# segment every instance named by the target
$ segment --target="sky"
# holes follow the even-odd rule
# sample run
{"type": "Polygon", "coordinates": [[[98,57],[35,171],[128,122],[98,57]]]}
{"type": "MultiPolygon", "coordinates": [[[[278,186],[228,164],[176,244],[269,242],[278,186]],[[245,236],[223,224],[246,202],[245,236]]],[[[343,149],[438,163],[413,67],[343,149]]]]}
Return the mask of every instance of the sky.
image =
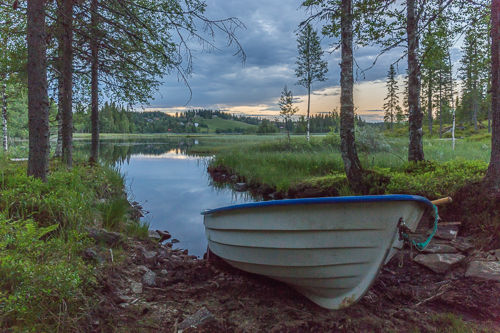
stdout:
{"type": "MultiPolygon", "coordinates": [[[[234,55],[236,47],[225,47],[226,39],[223,33],[216,33],[215,42],[219,49],[212,53],[202,52],[201,46],[192,44],[195,51],[194,72],[188,81],[192,91],[191,101],[189,89],[173,75],[164,77],[158,92],[148,106],[137,106],[136,109],[150,111],[156,110],[172,113],[198,108],[220,110],[237,114],[265,117],[272,119],[279,116],[278,101],[285,85],[293,92],[299,116],[307,114],[307,88],[295,84],[299,80],[295,75],[297,55],[297,29],[300,23],[307,18],[307,13],[300,6],[303,0],[254,0],[250,1],[218,0],[206,0],[207,8],[205,16],[213,20],[236,17],[245,25],[246,29],[238,29],[235,33],[246,54],[246,62],[242,63],[240,59],[234,55]]],[[[370,122],[383,121],[383,104],[387,92],[386,83],[389,66],[403,54],[404,48],[397,48],[379,57],[375,66],[363,74],[355,72],[354,101],[357,113],[370,122]]],[[[328,112],[340,107],[340,50],[332,53],[326,51],[323,59],[328,62],[327,82],[314,82],[312,87],[311,106],[311,113],[328,112]]],[[[369,68],[380,51],[378,46],[369,46],[355,49],[355,60],[360,69],[369,68]]],[[[397,66],[402,101],[403,83],[402,75],[406,68],[406,57],[397,66]]],[[[330,50],[334,39],[324,37],[320,34],[322,41],[323,50],[330,50]]],[[[457,62],[460,56],[459,48],[455,47],[452,51],[452,62],[457,62]]],[[[323,22],[316,22],[313,26],[316,30],[321,30],[323,22]]]]}

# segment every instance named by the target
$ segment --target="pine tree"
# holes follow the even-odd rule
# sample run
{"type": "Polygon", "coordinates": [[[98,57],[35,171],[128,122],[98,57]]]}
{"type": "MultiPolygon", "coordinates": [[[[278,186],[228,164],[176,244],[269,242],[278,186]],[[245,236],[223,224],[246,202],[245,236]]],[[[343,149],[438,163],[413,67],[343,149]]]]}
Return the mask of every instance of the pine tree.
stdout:
{"type": "Polygon", "coordinates": [[[464,42],[462,48],[462,57],[460,61],[459,76],[462,81],[462,106],[461,111],[458,115],[461,121],[473,123],[477,132],[478,127],[478,119],[482,117],[481,112],[486,118],[486,114],[489,109],[489,101],[486,96],[489,89],[490,75],[489,66],[490,56],[488,48],[489,40],[488,28],[489,20],[483,19],[481,20],[475,20],[469,25],[465,35],[464,42]],[[482,105],[483,112],[479,109],[482,105]]]}
{"type": "Polygon", "coordinates": [[[492,125],[491,152],[489,165],[485,176],[483,182],[486,188],[490,189],[493,194],[497,196],[500,185],[500,106],[499,102],[500,88],[499,84],[500,82],[500,47],[499,43],[500,39],[500,0],[492,0],[491,5],[491,73],[492,77],[491,94],[492,119],[493,123],[492,125]]]}
{"type": "Polygon", "coordinates": [[[47,68],[45,18],[45,11],[46,9],[45,0],[30,0],[27,5],[27,33],[28,61],[28,103],[29,125],[29,142],[28,175],[46,181],[47,179],[50,146],[49,143],[49,106],[47,90],[47,68]]]}
{"type": "Polygon", "coordinates": [[[396,72],[393,64],[391,64],[388,73],[387,82],[387,86],[388,92],[387,96],[384,100],[388,101],[382,106],[385,112],[384,118],[384,122],[388,122],[392,134],[393,131],[393,125],[395,120],[399,105],[399,97],[397,92],[399,88],[397,82],[395,78],[396,76],[396,72]]]}
{"type": "Polygon", "coordinates": [[[287,89],[287,87],[285,84],[284,89],[278,102],[278,104],[281,110],[279,115],[284,119],[288,137],[290,143],[291,142],[289,126],[289,122],[292,120],[292,116],[298,111],[298,107],[293,108],[293,93],[287,89]]]}
{"type": "Polygon", "coordinates": [[[311,87],[313,83],[318,81],[321,82],[327,80],[325,76],[328,70],[327,63],[322,57],[324,52],[321,47],[320,40],[316,30],[313,29],[311,24],[307,24],[298,36],[298,50],[299,54],[298,59],[296,62],[298,68],[295,69],[295,75],[300,78],[297,84],[305,87],[308,91],[307,127],[307,139],[309,142],[310,122],[310,101],[311,87]]]}

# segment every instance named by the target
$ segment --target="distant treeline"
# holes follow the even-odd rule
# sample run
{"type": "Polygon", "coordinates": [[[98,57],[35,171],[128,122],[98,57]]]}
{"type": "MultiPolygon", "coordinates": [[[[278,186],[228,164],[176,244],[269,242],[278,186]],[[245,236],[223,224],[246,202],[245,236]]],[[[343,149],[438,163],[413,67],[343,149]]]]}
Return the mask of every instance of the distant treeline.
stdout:
{"type": "MultiPolygon", "coordinates": [[[[206,119],[212,119],[216,117],[227,120],[232,120],[254,125],[260,125],[261,119],[257,117],[252,117],[232,114],[218,110],[204,109],[192,109],[194,110],[189,110],[180,114],[181,117],[192,118],[196,117],[200,117],[206,119]]],[[[180,116],[176,112],[176,117],[180,116]]]]}
{"type": "MultiPolygon", "coordinates": [[[[241,133],[245,134],[260,133],[276,133],[286,131],[285,124],[278,116],[273,120],[256,117],[237,115],[218,110],[202,109],[195,109],[170,115],[160,111],[144,112],[137,112],[128,110],[124,107],[115,103],[105,102],[100,111],[100,133],[123,133],[127,134],[138,133],[208,133],[208,125],[203,121],[216,118],[235,121],[235,125],[230,128],[210,130],[216,133],[241,133]],[[237,123],[251,124],[256,126],[241,125],[237,123]]],[[[20,97],[12,100],[9,106],[9,130],[12,137],[27,138],[27,100],[24,89],[20,89],[20,97]]],[[[340,119],[337,111],[311,115],[310,122],[311,133],[327,133],[331,129],[337,132],[340,127],[340,119]]],[[[90,111],[82,105],[77,104],[74,109],[73,124],[76,132],[83,133],[90,133],[91,129],[90,111]]],[[[300,134],[306,132],[306,120],[303,115],[288,124],[289,130],[293,133],[300,134]]],[[[51,134],[55,135],[57,131],[57,122],[55,118],[57,109],[54,104],[51,109],[51,134]]],[[[364,126],[365,122],[357,115],[354,122],[359,126],[364,126]]]]}
{"type": "MultiPolygon", "coordinates": [[[[277,118],[273,121],[265,120],[265,119],[261,121],[256,131],[258,133],[274,133],[287,130],[296,134],[304,134],[307,130],[307,119],[302,114],[299,118],[287,124],[281,119],[277,118]]],[[[310,116],[310,133],[327,133],[331,131],[338,132],[340,127],[340,117],[336,109],[335,111],[324,113],[320,113],[310,116]]],[[[355,115],[355,125],[359,127],[365,126],[366,122],[359,116],[355,115]]]]}

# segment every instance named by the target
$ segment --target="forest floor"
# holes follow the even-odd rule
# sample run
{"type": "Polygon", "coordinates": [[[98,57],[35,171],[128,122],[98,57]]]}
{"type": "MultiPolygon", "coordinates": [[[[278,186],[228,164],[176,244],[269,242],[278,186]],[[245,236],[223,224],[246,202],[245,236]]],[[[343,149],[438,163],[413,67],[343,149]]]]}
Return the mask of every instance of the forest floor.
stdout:
{"type": "Polygon", "coordinates": [[[366,295],[356,304],[346,309],[334,311],[321,308],[310,301],[285,284],[260,276],[246,273],[224,264],[220,259],[212,260],[199,259],[188,254],[188,250],[172,249],[172,243],[160,244],[152,240],[129,238],[122,246],[121,259],[114,261],[108,250],[95,248],[105,260],[101,265],[100,288],[97,292],[99,302],[90,324],[95,332],[328,332],[500,332],[500,283],[465,276],[468,259],[445,274],[437,274],[411,260],[408,250],[403,251],[403,264],[399,253],[385,266],[366,295]],[[155,276],[153,283],[144,281],[147,274],[155,276]],[[198,328],[187,326],[194,321],[198,328]]]}

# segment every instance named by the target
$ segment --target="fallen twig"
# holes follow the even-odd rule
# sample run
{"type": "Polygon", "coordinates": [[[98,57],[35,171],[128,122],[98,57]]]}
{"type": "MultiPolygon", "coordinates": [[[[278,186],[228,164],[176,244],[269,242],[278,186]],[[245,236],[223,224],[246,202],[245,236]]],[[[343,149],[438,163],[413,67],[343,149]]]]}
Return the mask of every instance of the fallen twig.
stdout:
{"type": "Polygon", "coordinates": [[[434,295],[433,296],[426,299],[412,306],[412,308],[415,308],[421,305],[422,304],[432,300],[440,296],[445,293],[448,289],[446,289],[434,295]]]}
{"type": "Polygon", "coordinates": [[[178,318],[176,318],[174,325],[174,329],[173,333],[177,333],[178,331],[178,318]]]}

